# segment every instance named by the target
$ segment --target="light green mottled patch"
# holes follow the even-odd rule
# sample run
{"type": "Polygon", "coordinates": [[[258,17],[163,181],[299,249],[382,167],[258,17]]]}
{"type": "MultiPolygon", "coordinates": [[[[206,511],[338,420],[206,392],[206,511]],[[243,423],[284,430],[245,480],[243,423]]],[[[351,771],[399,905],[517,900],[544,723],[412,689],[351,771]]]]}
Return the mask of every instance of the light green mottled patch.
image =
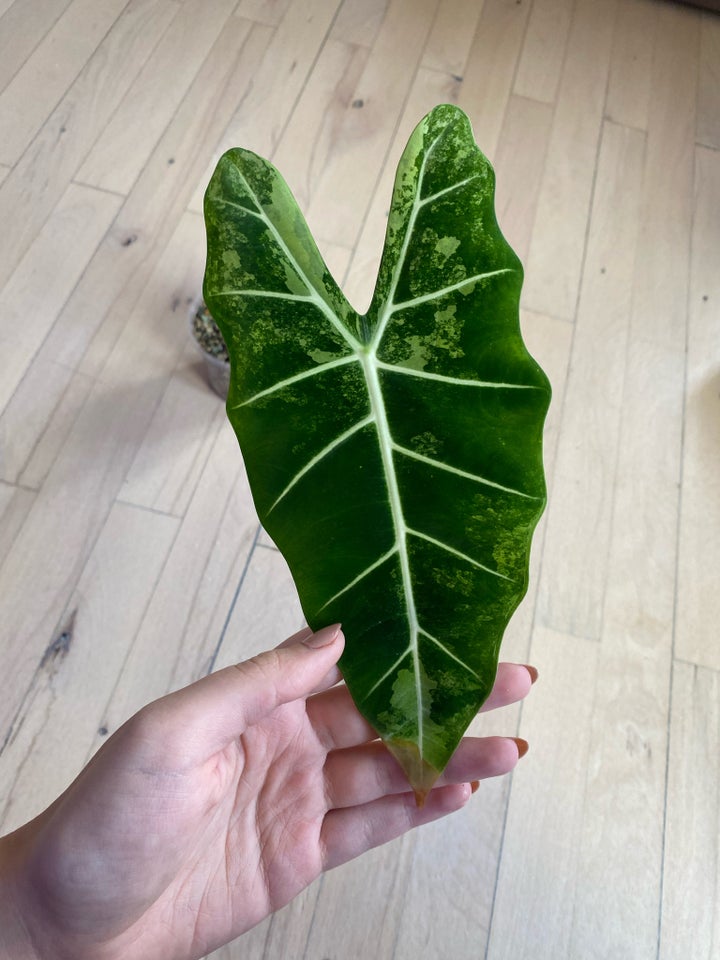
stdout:
{"type": "Polygon", "coordinates": [[[306,286],[286,259],[284,259],[282,264],[284,268],[287,288],[292,293],[296,295],[307,295],[309,291],[306,286]]]}
{"type": "Polygon", "coordinates": [[[436,252],[439,254],[443,261],[446,261],[457,250],[460,245],[460,240],[454,237],[442,237],[436,242],[435,247],[436,252]]]}
{"type": "Polygon", "coordinates": [[[235,249],[226,249],[222,255],[222,260],[225,267],[231,273],[240,269],[241,267],[241,263],[239,255],[235,249]]]}
{"type": "Polygon", "coordinates": [[[332,361],[337,359],[339,355],[337,352],[330,352],[317,349],[307,350],[307,354],[315,363],[320,364],[332,361]]]}

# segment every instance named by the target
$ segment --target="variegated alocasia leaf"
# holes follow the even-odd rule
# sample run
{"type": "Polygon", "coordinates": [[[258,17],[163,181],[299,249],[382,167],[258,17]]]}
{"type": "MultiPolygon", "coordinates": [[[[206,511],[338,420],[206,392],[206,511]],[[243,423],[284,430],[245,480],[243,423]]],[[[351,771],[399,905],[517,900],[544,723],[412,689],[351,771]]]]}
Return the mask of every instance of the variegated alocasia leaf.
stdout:
{"type": "Polygon", "coordinates": [[[289,563],[309,625],[315,629],[340,620],[348,642],[340,665],[354,701],[405,769],[420,803],[438,776],[493,685],[503,630],[527,588],[530,539],[545,503],[541,433],[550,395],[548,380],[524,347],[517,319],[522,266],[501,234],[495,216],[493,170],[475,144],[467,117],[457,108],[445,105],[435,108],[416,128],[399,163],[377,286],[367,314],[355,313],[334,281],[285,182],[269,162],[243,149],[231,150],[220,159],[204,199],[209,250],[203,295],[228,344],[232,366],[227,412],[239,439],[259,516],[289,563]]]}

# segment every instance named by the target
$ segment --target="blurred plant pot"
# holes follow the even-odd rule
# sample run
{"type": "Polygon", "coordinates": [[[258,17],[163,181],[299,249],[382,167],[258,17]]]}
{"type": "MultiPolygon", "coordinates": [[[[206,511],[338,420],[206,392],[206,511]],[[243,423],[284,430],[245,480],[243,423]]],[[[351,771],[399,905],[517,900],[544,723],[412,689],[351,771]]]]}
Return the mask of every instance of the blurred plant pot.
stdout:
{"type": "Polygon", "coordinates": [[[222,398],[226,399],[229,386],[230,366],[228,352],[220,332],[205,303],[201,301],[191,318],[190,325],[191,334],[202,352],[204,358],[208,382],[214,391],[222,398]]]}

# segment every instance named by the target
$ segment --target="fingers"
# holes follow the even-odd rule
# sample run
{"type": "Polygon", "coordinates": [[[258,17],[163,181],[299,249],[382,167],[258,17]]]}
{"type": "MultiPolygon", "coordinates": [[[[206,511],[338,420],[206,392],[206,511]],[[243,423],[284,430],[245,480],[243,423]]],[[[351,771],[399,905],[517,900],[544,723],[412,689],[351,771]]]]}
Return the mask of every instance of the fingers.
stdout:
{"type": "Polygon", "coordinates": [[[251,725],[259,721],[281,705],[309,696],[312,692],[336,680],[335,665],[343,650],[344,637],[338,624],[314,633],[304,630],[279,647],[263,653],[244,662],[216,672],[156,702],[149,707],[154,723],[164,725],[169,736],[184,737],[185,754],[190,761],[212,754],[236,738],[251,725]]]}
{"type": "MultiPolygon", "coordinates": [[[[346,687],[340,686],[308,701],[308,715],[319,739],[327,750],[344,749],[377,739],[377,734],[372,727],[358,712],[346,687]]],[[[528,693],[534,680],[529,667],[520,664],[500,663],[493,688],[480,712],[485,712],[522,700],[528,693]]]]}
{"type": "Polygon", "coordinates": [[[440,818],[463,807],[472,793],[469,783],[435,788],[430,793],[423,807],[418,809],[412,792],[383,798],[370,803],[329,812],[324,819],[320,840],[323,852],[323,870],[329,870],[358,856],[370,849],[394,839],[413,828],[440,818]]]}
{"type": "Polygon", "coordinates": [[[509,663],[499,663],[496,678],[491,692],[481,709],[481,713],[520,701],[527,695],[537,676],[537,671],[525,665],[509,663]]]}
{"type": "Polygon", "coordinates": [[[372,727],[359,713],[346,686],[342,685],[329,690],[321,695],[310,698],[307,702],[307,714],[318,738],[327,751],[355,746],[378,738],[377,734],[372,727]]]}
{"type": "MultiPolygon", "coordinates": [[[[328,756],[325,766],[326,797],[329,808],[342,808],[369,803],[384,796],[404,793],[409,790],[407,778],[397,762],[384,745],[378,741],[349,749],[335,751],[328,756]]],[[[503,775],[510,772],[527,749],[527,742],[505,737],[463,738],[437,785],[459,784],[503,775]]]]}

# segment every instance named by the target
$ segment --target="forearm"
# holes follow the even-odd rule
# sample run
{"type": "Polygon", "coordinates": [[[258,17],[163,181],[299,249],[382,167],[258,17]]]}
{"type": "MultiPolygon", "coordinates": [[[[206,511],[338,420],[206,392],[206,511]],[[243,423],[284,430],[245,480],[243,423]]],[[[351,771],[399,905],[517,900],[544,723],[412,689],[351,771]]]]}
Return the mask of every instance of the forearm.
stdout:
{"type": "Polygon", "coordinates": [[[23,848],[22,835],[20,831],[0,839],[0,960],[40,960],[39,954],[34,948],[22,907],[23,861],[23,848]]]}

